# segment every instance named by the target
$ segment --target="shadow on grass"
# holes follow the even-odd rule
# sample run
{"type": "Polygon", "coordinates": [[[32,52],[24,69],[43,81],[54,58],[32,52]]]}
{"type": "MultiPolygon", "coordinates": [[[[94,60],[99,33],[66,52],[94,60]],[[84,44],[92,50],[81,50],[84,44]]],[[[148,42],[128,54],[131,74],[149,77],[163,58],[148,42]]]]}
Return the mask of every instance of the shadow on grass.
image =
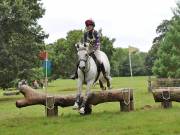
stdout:
{"type": "Polygon", "coordinates": [[[77,119],[92,118],[105,117],[103,116],[107,117],[111,117],[116,115],[127,114],[129,114],[127,112],[113,111],[107,111],[93,112],[91,114],[85,115],[81,115],[77,112],[75,111],[74,113],[70,113],[68,114],[64,113],[60,113],[58,117],[58,118],[65,119],[72,119],[70,120],[74,119],[76,122],[77,119]]]}
{"type": "Polygon", "coordinates": [[[15,101],[23,98],[21,97],[2,97],[4,98],[0,98],[0,103],[10,101],[15,101]]]}

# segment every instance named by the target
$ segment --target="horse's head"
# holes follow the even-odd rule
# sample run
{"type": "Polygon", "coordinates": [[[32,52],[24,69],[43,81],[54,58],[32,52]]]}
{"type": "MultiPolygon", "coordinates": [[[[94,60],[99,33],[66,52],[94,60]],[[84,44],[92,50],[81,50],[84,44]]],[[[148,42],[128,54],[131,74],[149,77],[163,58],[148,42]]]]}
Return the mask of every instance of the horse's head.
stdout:
{"type": "Polygon", "coordinates": [[[82,43],[78,42],[80,43],[76,43],[75,45],[78,52],[77,55],[78,55],[79,67],[81,70],[85,70],[87,59],[88,61],[89,54],[88,56],[88,51],[87,46],[82,43]]]}

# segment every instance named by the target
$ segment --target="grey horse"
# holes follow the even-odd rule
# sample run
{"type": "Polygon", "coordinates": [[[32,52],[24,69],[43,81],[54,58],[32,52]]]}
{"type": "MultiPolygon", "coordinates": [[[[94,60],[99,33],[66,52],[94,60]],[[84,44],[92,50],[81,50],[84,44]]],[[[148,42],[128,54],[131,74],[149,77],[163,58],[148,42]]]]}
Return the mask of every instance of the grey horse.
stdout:
{"type": "Polygon", "coordinates": [[[77,50],[78,60],[79,64],[78,69],[78,74],[77,85],[78,89],[77,90],[77,94],[75,103],[73,107],[73,109],[81,109],[78,111],[82,114],[86,113],[85,112],[85,104],[88,96],[90,92],[91,87],[98,79],[102,90],[105,90],[105,88],[102,84],[107,83],[107,86],[110,90],[111,86],[110,68],[110,64],[107,55],[103,52],[99,50],[98,51],[98,58],[96,59],[101,60],[102,64],[103,63],[105,70],[104,72],[99,72],[98,74],[98,70],[97,65],[95,61],[91,55],[88,55],[92,52],[91,51],[89,46],[79,42],[75,45],[77,50]],[[85,84],[87,85],[85,94],[85,98],[82,100],[84,100],[81,105],[79,104],[82,91],[82,85],[85,84]]]}

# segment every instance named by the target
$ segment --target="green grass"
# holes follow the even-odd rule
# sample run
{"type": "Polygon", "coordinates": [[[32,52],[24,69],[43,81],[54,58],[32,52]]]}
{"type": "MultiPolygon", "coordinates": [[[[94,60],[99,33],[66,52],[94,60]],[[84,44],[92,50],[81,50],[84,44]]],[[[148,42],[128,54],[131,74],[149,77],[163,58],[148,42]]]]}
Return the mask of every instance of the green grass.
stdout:
{"type": "MultiPolygon", "coordinates": [[[[160,103],[155,103],[151,93],[147,93],[147,77],[136,77],[132,78],[125,77],[113,78],[112,83],[114,88],[134,88],[135,104],[135,111],[131,112],[119,112],[119,102],[108,103],[104,103],[93,107],[93,111],[91,115],[85,116],[81,116],[75,111],[70,107],[64,108],[59,107],[59,116],[55,118],[45,118],[44,106],[32,106],[19,109],[15,107],[15,101],[18,99],[23,98],[22,95],[8,97],[6,96],[2,96],[3,91],[0,91],[0,135],[180,135],[180,103],[173,103],[173,109],[160,109],[160,103]],[[149,105],[151,107],[145,107],[149,105]]],[[[57,80],[50,83],[48,89],[47,88],[48,93],[67,94],[72,93],[76,93],[76,81],[70,80],[57,80]]],[[[99,90],[98,86],[94,86],[93,91],[97,91],[99,90]]],[[[43,92],[45,90],[38,90],[43,92]]]]}

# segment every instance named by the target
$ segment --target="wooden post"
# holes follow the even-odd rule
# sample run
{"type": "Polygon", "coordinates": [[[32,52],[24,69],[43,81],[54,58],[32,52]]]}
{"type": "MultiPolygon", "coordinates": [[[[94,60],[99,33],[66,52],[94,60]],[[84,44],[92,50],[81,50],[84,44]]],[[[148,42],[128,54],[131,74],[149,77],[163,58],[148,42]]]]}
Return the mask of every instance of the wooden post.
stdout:
{"type": "Polygon", "coordinates": [[[134,102],[130,103],[131,102],[130,97],[130,92],[132,92],[128,89],[129,90],[124,90],[122,91],[123,97],[123,101],[120,101],[120,107],[121,111],[126,111],[124,112],[132,111],[130,110],[134,108],[132,103],[134,102]]]}
{"type": "Polygon", "coordinates": [[[170,91],[162,91],[162,95],[163,101],[161,102],[161,106],[166,109],[173,107],[172,106],[172,102],[170,100],[170,91]]]}
{"type": "Polygon", "coordinates": [[[162,108],[169,109],[167,108],[172,108],[172,102],[170,101],[165,100],[162,102],[161,103],[162,108]]]}
{"type": "Polygon", "coordinates": [[[130,100],[130,110],[133,111],[134,109],[134,101],[132,100],[130,100]]]}
{"type": "Polygon", "coordinates": [[[148,92],[152,92],[152,87],[151,80],[151,76],[148,76],[148,92]]]}
{"type": "Polygon", "coordinates": [[[49,117],[58,116],[58,106],[56,106],[54,105],[55,101],[54,103],[54,97],[52,96],[47,96],[46,101],[46,107],[45,105],[46,112],[46,116],[49,117]]]}

